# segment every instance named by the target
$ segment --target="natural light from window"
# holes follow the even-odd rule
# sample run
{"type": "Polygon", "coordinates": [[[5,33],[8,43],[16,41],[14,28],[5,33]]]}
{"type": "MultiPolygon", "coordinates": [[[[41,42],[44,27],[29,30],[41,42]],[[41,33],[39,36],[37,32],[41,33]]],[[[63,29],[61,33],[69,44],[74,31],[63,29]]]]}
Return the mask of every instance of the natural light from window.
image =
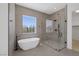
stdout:
{"type": "Polygon", "coordinates": [[[28,16],[24,15],[22,16],[23,26],[23,33],[36,33],[36,17],[32,16],[28,16]]]}
{"type": "Polygon", "coordinates": [[[53,32],[53,21],[52,20],[48,20],[47,18],[46,23],[46,32],[53,32]]]}

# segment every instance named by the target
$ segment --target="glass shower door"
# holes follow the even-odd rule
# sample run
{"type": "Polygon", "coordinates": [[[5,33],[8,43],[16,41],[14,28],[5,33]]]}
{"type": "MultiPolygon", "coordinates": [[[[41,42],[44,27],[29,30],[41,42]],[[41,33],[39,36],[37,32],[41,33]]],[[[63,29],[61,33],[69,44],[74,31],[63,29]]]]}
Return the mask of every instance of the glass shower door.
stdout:
{"type": "MultiPolygon", "coordinates": [[[[46,34],[45,38],[46,36],[46,38],[44,42],[44,43],[50,47],[51,48],[57,51],[60,51],[66,47],[67,33],[67,27],[66,14],[66,10],[67,12],[66,7],[64,12],[59,12],[58,14],[58,12],[53,15],[54,16],[53,19],[50,20],[53,21],[53,32],[47,33],[46,34]]],[[[47,27],[48,29],[50,28],[48,27],[47,27]]],[[[48,22],[48,24],[49,24],[49,23],[48,22]]]]}
{"type": "Polygon", "coordinates": [[[57,43],[58,41],[57,46],[58,44],[57,48],[58,46],[57,50],[59,51],[65,48],[66,46],[67,41],[66,43],[67,35],[67,22],[65,12],[64,13],[58,14],[58,39],[57,43]],[[62,15],[62,16],[61,17],[61,15],[62,15]]]}
{"type": "Polygon", "coordinates": [[[64,33],[64,19],[63,21],[60,17],[60,20],[58,22],[58,37],[57,41],[58,39],[57,43],[58,47],[57,50],[59,51],[65,47],[64,43],[65,45],[64,33]]]}

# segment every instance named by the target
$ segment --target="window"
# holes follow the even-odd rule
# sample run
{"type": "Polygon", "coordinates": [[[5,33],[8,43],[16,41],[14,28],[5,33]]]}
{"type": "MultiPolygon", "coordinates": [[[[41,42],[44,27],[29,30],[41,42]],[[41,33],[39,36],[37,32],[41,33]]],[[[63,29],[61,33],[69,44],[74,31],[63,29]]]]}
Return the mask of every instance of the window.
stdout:
{"type": "Polygon", "coordinates": [[[32,16],[28,16],[24,15],[22,16],[23,26],[23,33],[36,33],[36,17],[32,16]]]}
{"type": "Polygon", "coordinates": [[[51,20],[46,20],[46,32],[53,32],[53,21],[51,20]]]}

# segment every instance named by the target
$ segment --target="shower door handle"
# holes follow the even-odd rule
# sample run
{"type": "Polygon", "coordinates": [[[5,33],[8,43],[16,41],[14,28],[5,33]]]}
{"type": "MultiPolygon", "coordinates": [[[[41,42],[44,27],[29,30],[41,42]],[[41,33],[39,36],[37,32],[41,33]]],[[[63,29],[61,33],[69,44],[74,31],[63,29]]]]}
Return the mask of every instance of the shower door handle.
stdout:
{"type": "Polygon", "coordinates": [[[62,32],[59,32],[58,37],[62,38],[60,37],[62,37],[62,32]]]}
{"type": "Polygon", "coordinates": [[[62,37],[62,32],[60,32],[60,37],[62,37]]]}

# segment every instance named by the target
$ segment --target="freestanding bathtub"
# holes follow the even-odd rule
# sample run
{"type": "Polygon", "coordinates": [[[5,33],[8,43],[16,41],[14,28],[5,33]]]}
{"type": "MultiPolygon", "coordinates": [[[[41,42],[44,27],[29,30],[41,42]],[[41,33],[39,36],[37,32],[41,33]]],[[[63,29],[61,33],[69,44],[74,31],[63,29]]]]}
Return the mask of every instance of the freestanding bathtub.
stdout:
{"type": "Polygon", "coordinates": [[[26,38],[28,39],[24,39],[18,40],[18,44],[21,49],[23,50],[27,50],[37,47],[38,43],[39,45],[40,38],[26,38]]]}

